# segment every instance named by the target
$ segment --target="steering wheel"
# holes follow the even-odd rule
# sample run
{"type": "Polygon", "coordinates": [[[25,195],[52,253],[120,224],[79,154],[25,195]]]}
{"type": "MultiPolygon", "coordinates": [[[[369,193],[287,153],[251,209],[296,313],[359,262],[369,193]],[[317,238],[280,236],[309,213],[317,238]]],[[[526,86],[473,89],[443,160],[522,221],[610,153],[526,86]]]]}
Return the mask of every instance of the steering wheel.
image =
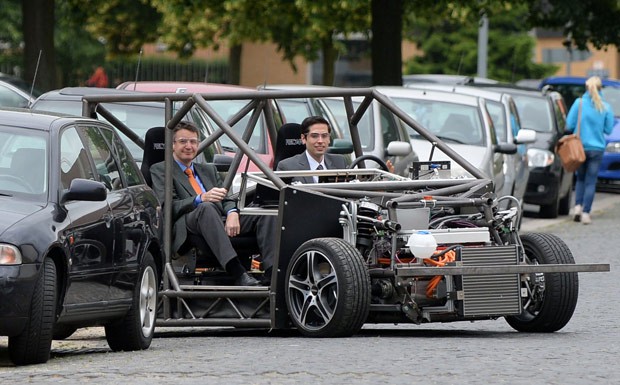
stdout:
{"type": "Polygon", "coordinates": [[[352,169],[358,165],[361,161],[367,160],[371,160],[379,164],[380,168],[381,169],[389,173],[389,169],[386,163],[381,159],[374,155],[370,154],[366,154],[358,157],[352,161],[348,168],[352,169]]]}
{"type": "Polygon", "coordinates": [[[21,187],[26,189],[19,189],[19,191],[23,192],[32,193],[34,192],[34,188],[24,180],[12,175],[4,174],[6,175],[0,175],[0,179],[4,179],[10,183],[14,183],[12,184],[17,185],[21,187]]]}

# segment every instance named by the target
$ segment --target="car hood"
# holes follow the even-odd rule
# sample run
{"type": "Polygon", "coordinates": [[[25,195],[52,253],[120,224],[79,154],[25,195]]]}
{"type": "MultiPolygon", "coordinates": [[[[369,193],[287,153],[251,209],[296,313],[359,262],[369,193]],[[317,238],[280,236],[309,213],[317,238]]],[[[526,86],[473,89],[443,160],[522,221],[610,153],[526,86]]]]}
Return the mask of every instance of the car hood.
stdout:
{"type": "MultiPolygon", "coordinates": [[[[487,153],[488,151],[485,147],[469,145],[446,143],[455,151],[475,167],[490,175],[492,175],[485,160],[488,159],[487,153]]],[[[420,161],[428,161],[432,146],[430,142],[423,140],[412,139],[411,142],[414,149],[418,156],[420,161]]],[[[451,160],[451,158],[437,148],[434,149],[432,160],[451,160]]],[[[460,168],[456,162],[452,161],[451,169],[453,170],[457,167],[460,168]]],[[[454,175],[453,171],[453,177],[457,177],[459,175],[454,175]]]]}
{"type": "Polygon", "coordinates": [[[39,211],[43,208],[41,204],[33,202],[16,201],[13,199],[0,199],[0,235],[4,233],[8,229],[23,219],[39,211]]]}

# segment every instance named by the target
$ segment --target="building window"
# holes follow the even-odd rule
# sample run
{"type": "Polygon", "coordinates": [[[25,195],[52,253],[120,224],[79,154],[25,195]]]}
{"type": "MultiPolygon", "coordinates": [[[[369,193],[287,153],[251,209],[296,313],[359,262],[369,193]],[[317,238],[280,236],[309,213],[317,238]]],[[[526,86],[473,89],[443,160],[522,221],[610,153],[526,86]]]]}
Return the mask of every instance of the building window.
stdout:
{"type": "MultiPolygon", "coordinates": [[[[556,48],[552,49],[543,49],[542,54],[542,59],[543,63],[550,63],[567,62],[569,59],[568,50],[564,48],[556,48]]],[[[589,51],[585,50],[573,50],[572,53],[571,61],[584,61],[590,58],[592,55],[589,51]]]]}

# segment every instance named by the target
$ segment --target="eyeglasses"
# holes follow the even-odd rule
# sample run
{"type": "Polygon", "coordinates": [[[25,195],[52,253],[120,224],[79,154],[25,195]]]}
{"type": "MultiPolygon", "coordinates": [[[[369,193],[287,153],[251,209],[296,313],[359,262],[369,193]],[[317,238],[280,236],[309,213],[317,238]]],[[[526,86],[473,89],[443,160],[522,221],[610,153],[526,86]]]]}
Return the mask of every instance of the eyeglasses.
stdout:
{"type": "Polygon", "coordinates": [[[320,138],[324,140],[328,139],[330,136],[330,134],[328,133],[309,133],[311,134],[306,134],[306,137],[309,137],[316,140],[320,138]]]}
{"type": "Polygon", "coordinates": [[[176,140],[175,138],[175,142],[180,144],[181,145],[185,146],[185,145],[189,144],[192,146],[197,146],[198,144],[198,139],[182,138],[177,138],[176,140]]]}

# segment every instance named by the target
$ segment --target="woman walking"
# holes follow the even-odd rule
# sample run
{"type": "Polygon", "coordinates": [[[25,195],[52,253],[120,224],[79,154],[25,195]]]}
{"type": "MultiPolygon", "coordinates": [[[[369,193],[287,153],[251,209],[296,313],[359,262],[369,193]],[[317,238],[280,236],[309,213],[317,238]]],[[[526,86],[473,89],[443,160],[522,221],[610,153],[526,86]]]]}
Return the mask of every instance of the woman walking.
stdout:
{"type": "Polygon", "coordinates": [[[579,125],[579,133],[587,159],[579,168],[576,173],[574,220],[587,225],[591,223],[590,213],[596,189],[598,171],[601,163],[606,144],[604,135],[612,132],[614,121],[614,116],[611,106],[604,101],[601,93],[602,83],[600,77],[594,76],[587,79],[586,84],[586,91],[584,95],[576,100],[572,106],[567,117],[567,131],[574,132],[579,125]]]}

